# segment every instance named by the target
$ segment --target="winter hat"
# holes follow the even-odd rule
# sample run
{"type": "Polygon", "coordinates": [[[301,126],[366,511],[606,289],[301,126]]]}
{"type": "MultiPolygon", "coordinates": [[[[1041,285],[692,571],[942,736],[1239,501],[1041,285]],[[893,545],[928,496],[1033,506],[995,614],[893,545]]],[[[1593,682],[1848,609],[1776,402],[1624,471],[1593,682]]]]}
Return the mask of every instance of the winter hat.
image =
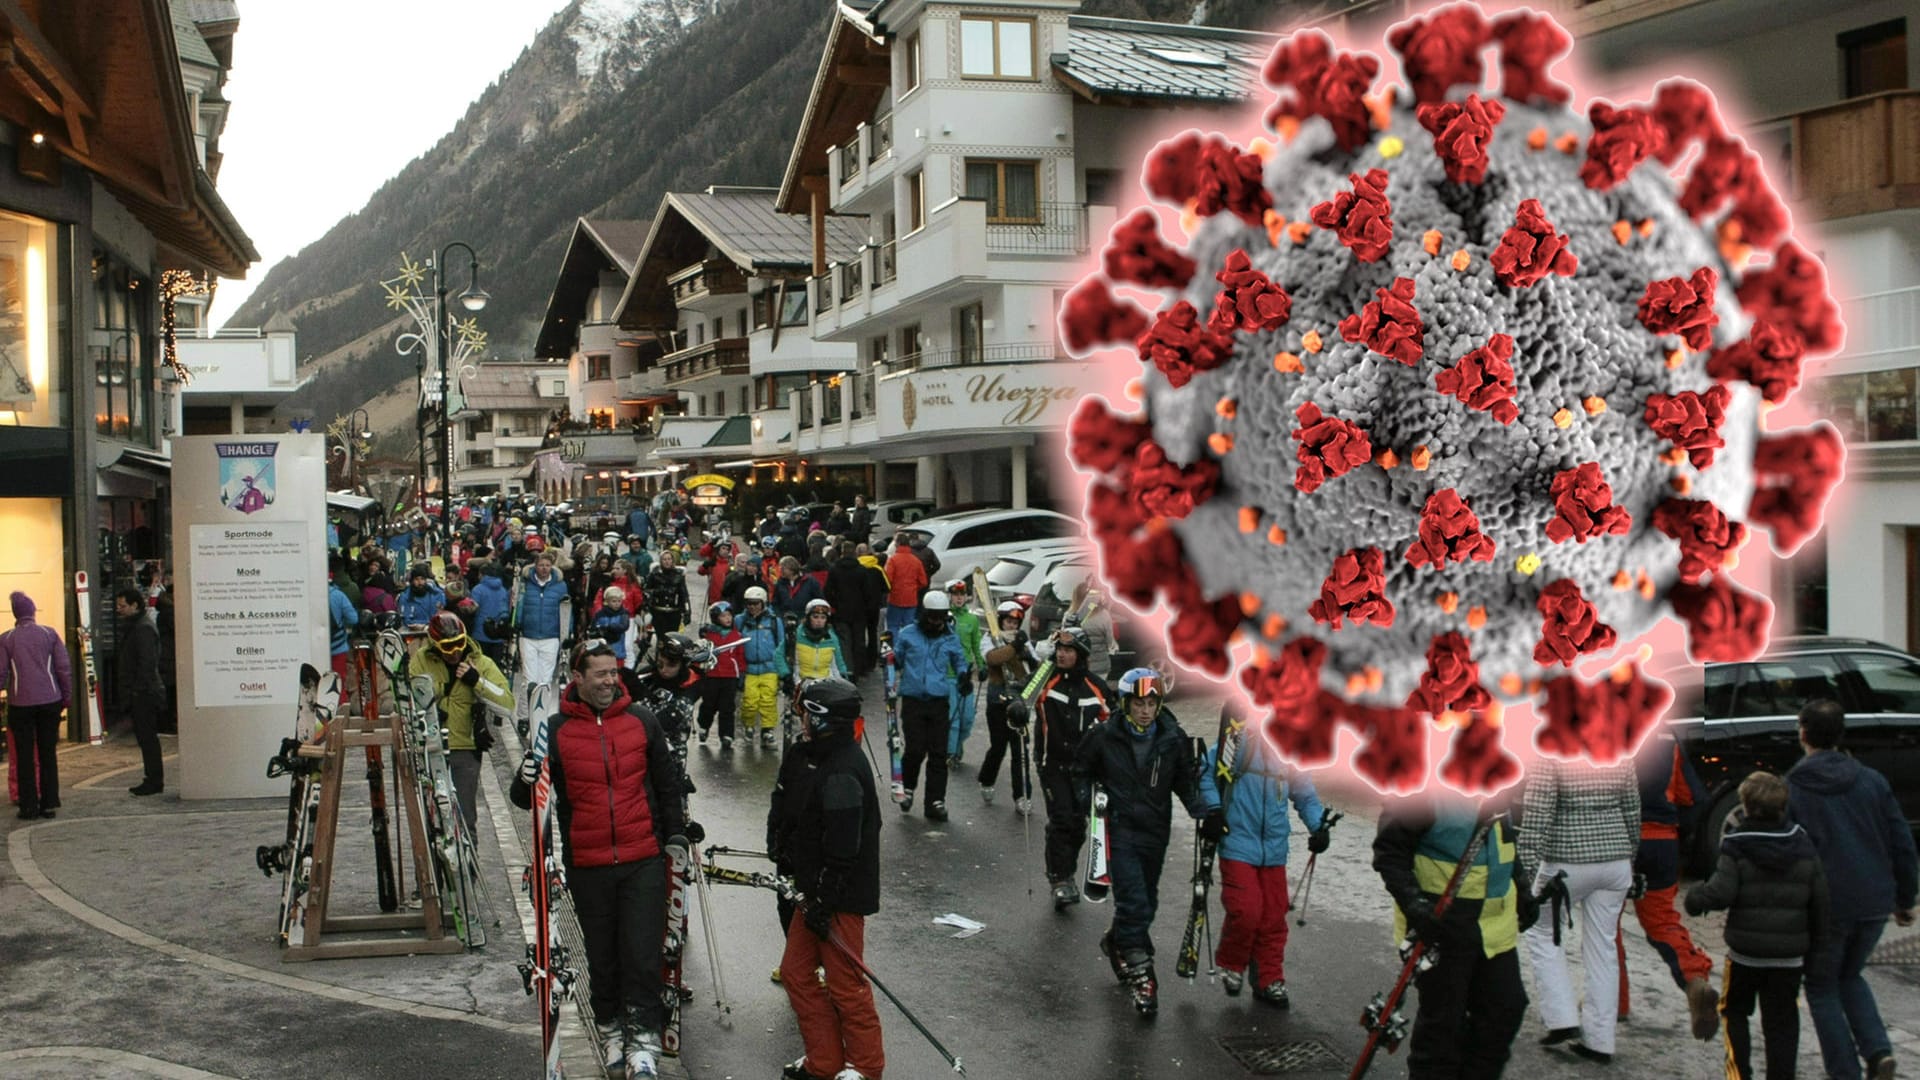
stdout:
{"type": "Polygon", "coordinates": [[[25,619],[34,617],[36,610],[35,602],[24,592],[15,590],[10,596],[12,612],[16,619],[25,619]]]}

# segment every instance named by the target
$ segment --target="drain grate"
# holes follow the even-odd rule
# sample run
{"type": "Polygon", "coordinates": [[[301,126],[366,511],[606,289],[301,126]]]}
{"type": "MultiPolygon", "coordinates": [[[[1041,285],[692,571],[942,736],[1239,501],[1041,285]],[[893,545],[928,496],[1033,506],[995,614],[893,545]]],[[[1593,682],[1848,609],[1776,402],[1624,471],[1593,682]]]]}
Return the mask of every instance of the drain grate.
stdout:
{"type": "Polygon", "coordinates": [[[1218,1039],[1219,1045],[1250,1074],[1264,1076],[1278,1075],[1331,1067],[1343,1067],[1346,1063],[1320,1041],[1304,1040],[1276,1041],[1260,1037],[1237,1036],[1218,1039]]]}

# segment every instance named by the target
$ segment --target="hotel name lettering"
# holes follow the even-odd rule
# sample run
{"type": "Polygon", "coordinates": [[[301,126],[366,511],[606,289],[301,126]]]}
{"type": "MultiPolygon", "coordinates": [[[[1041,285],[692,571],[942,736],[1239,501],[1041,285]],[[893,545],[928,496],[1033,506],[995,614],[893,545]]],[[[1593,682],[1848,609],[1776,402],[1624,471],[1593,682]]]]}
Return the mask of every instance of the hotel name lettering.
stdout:
{"type": "MultiPolygon", "coordinates": [[[[1042,384],[1022,384],[1008,385],[1004,373],[986,374],[971,375],[965,382],[965,396],[968,403],[984,405],[1004,405],[1008,407],[1000,423],[1009,426],[1026,426],[1038,423],[1050,407],[1057,403],[1071,403],[1081,396],[1081,389],[1074,386],[1054,386],[1042,384]]],[[[936,404],[930,396],[927,404],[936,404]]],[[[939,404],[952,404],[949,400],[939,404]]]]}

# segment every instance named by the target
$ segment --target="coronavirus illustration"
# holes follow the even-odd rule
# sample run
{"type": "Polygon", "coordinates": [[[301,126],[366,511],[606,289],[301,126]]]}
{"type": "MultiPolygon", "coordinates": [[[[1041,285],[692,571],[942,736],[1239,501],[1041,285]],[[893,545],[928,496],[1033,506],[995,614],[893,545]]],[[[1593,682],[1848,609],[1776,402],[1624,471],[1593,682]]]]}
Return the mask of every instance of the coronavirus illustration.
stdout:
{"type": "Polygon", "coordinates": [[[1090,395],[1071,418],[1066,451],[1086,482],[1084,514],[1110,588],[1140,612],[1164,609],[1173,658],[1218,677],[1237,675],[1280,750],[1304,765],[1329,763],[1342,727],[1360,736],[1354,769],[1382,790],[1416,791],[1432,776],[1463,792],[1495,791],[1516,781],[1520,765],[1501,738],[1504,709],[1531,702],[1540,752],[1607,763],[1633,751],[1672,698],[1621,646],[1668,616],[1684,623],[1694,661],[1746,660],[1766,647],[1771,603],[1734,583],[1728,568],[1759,533],[1783,556],[1815,532],[1844,460],[1832,425],[1770,430],[1766,415],[1796,392],[1807,362],[1838,350],[1844,332],[1821,265],[1793,235],[1790,212],[1704,85],[1663,80],[1643,102],[1576,101],[1551,70],[1573,42],[1549,16],[1453,3],[1395,25],[1387,35],[1404,80],[1388,85],[1380,59],[1310,30],[1281,39],[1261,74],[1276,96],[1260,108],[1267,135],[1242,147],[1223,135],[1190,130],[1159,143],[1144,160],[1142,183],[1157,204],[1122,217],[1095,273],[1069,293],[1062,324],[1069,347],[1138,349],[1137,410],[1090,395]],[[1428,762],[1428,733],[1451,729],[1444,760],[1428,762]],[[1157,312],[1130,298],[1159,294],[1157,312]]]}

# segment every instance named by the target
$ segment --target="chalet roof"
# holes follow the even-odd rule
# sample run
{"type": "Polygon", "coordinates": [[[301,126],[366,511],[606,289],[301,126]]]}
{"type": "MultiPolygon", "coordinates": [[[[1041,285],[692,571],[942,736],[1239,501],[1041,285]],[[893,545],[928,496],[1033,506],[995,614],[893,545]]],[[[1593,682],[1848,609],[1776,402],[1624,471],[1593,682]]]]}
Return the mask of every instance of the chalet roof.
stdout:
{"type": "MultiPolygon", "coordinates": [[[[670,192],[662,198],[640,259],[615,310],[614,319],[624,329],[641,329],[670,322],[674,307],[666,285],[667,276],[715,252],[751,275],[805,275],[812,267],[812,241],[809,220],[777,211],[774,188],[714,186],[698,193],[670,192]]],[[[868,239],[868,225],[865,216],[829,217],[826,223],[826,248],[829,261],[849,260],[868,239]]]]}
{"type": "Polygon", "coordinates": [[[709,448],[734,447],[746,446],[751,443],[751,418],[746,414],[730,416],[704,445],[709,448]]]}
{"type": "Polygon", "coordinates": [[[651,223],[646,221],[578,218],[548,302],[536,343],[535,356],[561,358],[568,355],[576,331],[585,314],[588,295],[598,286],[601,274],[613,270],[631,276],[651,223]]]}
{"type": "Polygon", "coordinates": [[[1052,55],[1049,63],[1057,80],[1091,102],[1155,104],[1192,103],[1232,104],[1248,101],[1256,88],[1258,72],[1278,39],[1271,35],[1224,29],[1074,15],[1069,17],[1069,49],[1052,55]]]}
{"type": "Polygon", "coordinates": [[[221,66],[190,14],[179,5],[174,5],[169,8],[176,50],[182,62],[217,69],[221,66]]]}
{"type": "Polygon", "coordinates": [[[536,380],[541,376],[566,371],[562,366],[545,363],[484,363],[477,366],[473,375],[461,378],[461,387],[466,409],[474,411],[545,411],[554,408],[557,399],[541,397],[537,392],[536,380]]]}

